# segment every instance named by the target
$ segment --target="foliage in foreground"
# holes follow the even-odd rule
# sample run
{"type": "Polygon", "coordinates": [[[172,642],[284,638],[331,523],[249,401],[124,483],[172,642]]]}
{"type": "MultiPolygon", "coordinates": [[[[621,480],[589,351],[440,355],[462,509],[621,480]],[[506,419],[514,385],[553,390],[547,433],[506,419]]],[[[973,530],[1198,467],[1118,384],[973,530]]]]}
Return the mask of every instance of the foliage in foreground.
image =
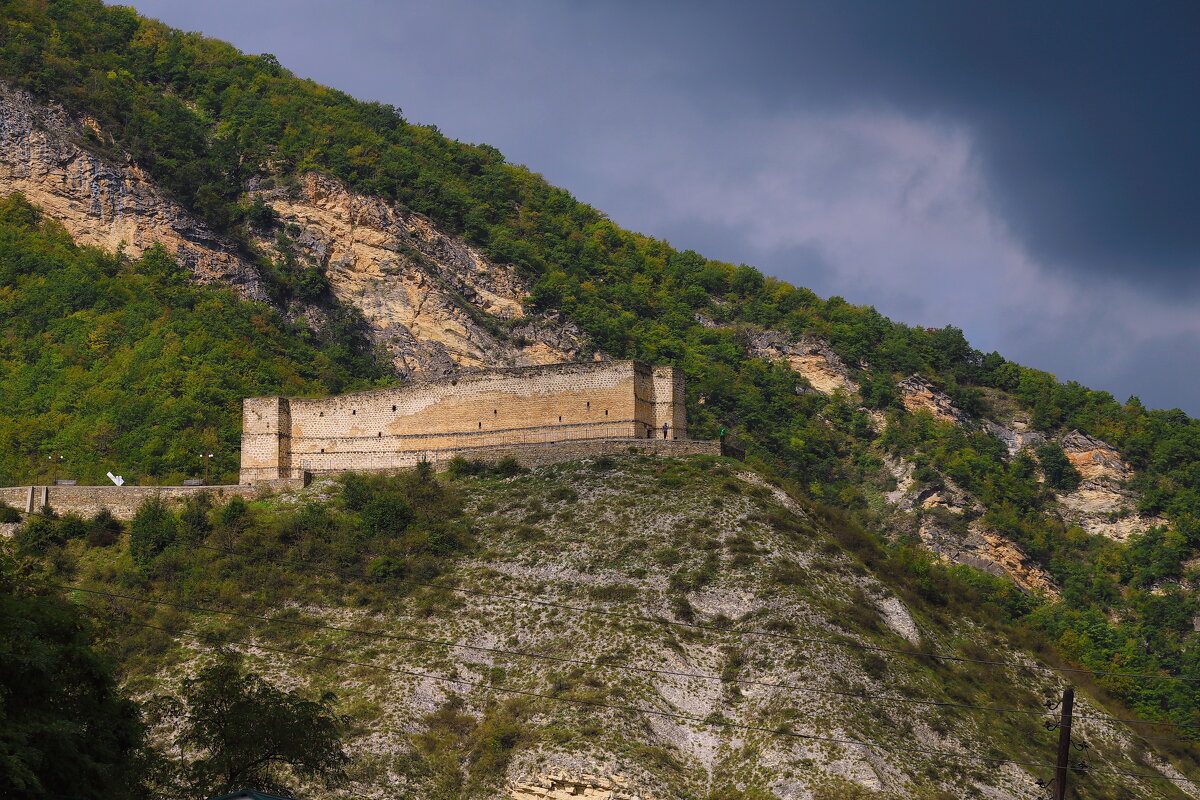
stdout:
{"type": "Polygon", "coordinates": [[[59,795],[100,800],[137,794],[140,770],[138,755],[143,743],[143,727],[137,706],[117,691],[110,661],[96,651],[92,626],[71,605],[48,591],[37,589],[17,576],[16,565],[6,553],[0,553],[0,794],[59,795]]]}
{"type": "Polygon", "coordinates": [[[167,777],[175,792],[192,797],[213,797],[249,787],[290,797],[299,784],[333,786],[344,782],[348,757],[342,745],[345,722],[334,710],[336,696],[327,693],[316,700],[307,699],[300,691],[283,691],[242,667],[238,655],[227,653],[183,681],[177,696],[159,695],[153,703],[155,723],[174,733],[167,777]]]}

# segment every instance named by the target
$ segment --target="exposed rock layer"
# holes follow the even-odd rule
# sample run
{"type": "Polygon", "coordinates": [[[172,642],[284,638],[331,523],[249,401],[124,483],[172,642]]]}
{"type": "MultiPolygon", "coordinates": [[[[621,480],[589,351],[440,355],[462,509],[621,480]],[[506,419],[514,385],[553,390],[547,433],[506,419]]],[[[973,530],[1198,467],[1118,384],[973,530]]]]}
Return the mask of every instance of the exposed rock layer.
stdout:
{"type": "MultiPolygon", "coordinates": [[[[531,288],[512,266],[494,264],[472,245],[442,232],[429,219],[377,198],[351,192],[335,178],[308,172],[291,191],[278,190],[258,192],[278,214],[283,228],[292,232],[291,243],[306,261],[322,267],[338,300],[360,308],[369,324],[373,341],[387,352],[398,375],[442,375],[463,367],[525,366],[562,362],[578,358],[582,337],[575,325],[556,318],[526,318],[521,302],[531,288]]],[[[265,251],[275,244],[265,237],[258,242],[265,251]]]]}
{"type": "Polygon", "coordinates": [[[805,378],[817,391],[828,394],[840,389],[853,393],[858,388],[845,365],[839,357],[825,341],[811,337],[805,337],[794,340],[776,331],[765,331],[752,337],[747,346],[751,355],[772,360],[783,360],[796,372],[805,378]]]}
{"type": "MultiPolygon", "coordinates": [[[[292,191],[264,192],[284,224],[300,228],[291,244],[307,261],[325,268],[333,293],[340,301],[360,309],[368,321],[372,340],[388,353],[398,375],[440,375],[462,368],[534,365],[578,359],[584,339],[576,325],[557,316],[527,317],[520,303],[531,287],[509,266],[492,264],[478,249],[441,231],[429,219],[378,199],[352,193],[331,177],[308,173],[292,191]]],[[[64,226],[77,242],[138,256],[158,242],[202,283],[228,284],[248,299],[267,302],[271,299],[256,266],[232,243],[214,233],[204,222],[160,191],[140,166],[105,152],[103,132],[94,124],[76,120],[59,107],[38,102],[27,93],[0,86],[0,193],[20,192],[64,226]]],[[[301,304],[280,310],[319,326],[324,318],[320,308],[301,304]]],[[[256,241],[265,252],[275,250],[274,231],[256,241]]]]}
{"type": "Polygon", "coordinates": [[[19,192],[65,226],[76,242],[115,251],[121,246],[130,256],[137,256],[156,243],[160,243],[202,282],[228,284],[250,299],[267,299],[258,271],[237,253],[233,245],[219,237],[205,224],[158,190],[139,166],[106,158],[83,146],[92,129],[71,119],[61,108],[36,102],[31,96],[0,84],[0,194],[19,192]]]}

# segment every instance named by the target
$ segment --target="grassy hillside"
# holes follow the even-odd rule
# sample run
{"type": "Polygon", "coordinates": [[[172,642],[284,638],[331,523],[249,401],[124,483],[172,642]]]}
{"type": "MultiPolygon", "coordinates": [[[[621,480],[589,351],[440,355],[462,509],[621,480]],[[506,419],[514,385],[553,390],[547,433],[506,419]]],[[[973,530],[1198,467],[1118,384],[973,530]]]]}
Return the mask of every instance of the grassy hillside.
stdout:
{"type": "MultiPolygon", "coordinates": [[[[22,535],[19,544],[51,566],[50,580],[82,586],[72,597],[103,623],[128,687],[140,696],[159,693],[227,647],[246,653],[254,667],[281,685],[301,687],[313,698],[332,690],[349,720],[352,755],[349,792],[374,797],[491,798],[509,784],[569,769],[624,775],[645,797],[750,800],[810,789],[819,800],[1027,796],[1011,768],[968,756],[1044,763],[1052,757],[1055,735],[1040,726],[1062,682],[1050,673],[972,663],[954,658],[1024,662],[1055,657],[1043,639],[1012,626],[1029,600],[1005,581],[962,567],[948,569],[907,545],[886,545],[839,514],[796,500],[738,462],[704,456],[681,460],[632,456],[542,468],[531,473],[461,470],[441,479],[423,473],[318,483],[301,493],[252,504],[192,505],[179,516],[145,512],[120,539],[75,535],[22,535]],[[844,782],[848,779],[884,787],[874,791],[844,782]]],[[[1146,773],[1162,753],[1191,773],[1199,764],[1176,744],[1135,740],[1124,726],[1098,718],[1127,712],[1100,695],[1079,697],[1077,735],[1088,742],[1093,774],[1078,777],[1078,798],[1182,797],[1170,783],[1122,777],[1117,771],[1146,773]]]]}

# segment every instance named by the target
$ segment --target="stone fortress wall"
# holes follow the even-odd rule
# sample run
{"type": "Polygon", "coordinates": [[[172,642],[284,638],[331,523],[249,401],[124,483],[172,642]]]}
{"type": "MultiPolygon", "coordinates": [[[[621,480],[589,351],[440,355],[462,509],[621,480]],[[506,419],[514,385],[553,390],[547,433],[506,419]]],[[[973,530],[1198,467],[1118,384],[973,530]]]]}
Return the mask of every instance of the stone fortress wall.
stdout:
{"type": "Polygon", "coordinates": [[[147,499],[157,497],[167,504],[176,505],[197,494],[208,492],[218,504],[226,502],[235,496],[250,499],[283,487],[279,484],[254,486],[119,486],[55,485],[0,487],[0,500],[24,513],[35,513],[47,506],[59,513],[71,513],[83,516],[91,516],[106,508],[118,519],[130,519],[147,499]]]}
{"type": "Polygon", "coordinates": [[[511,457],[527,468],[602,456],[638,453],[675,457],[700,454],[722,455],[722,442],[688,440],[682,371],[674,367],[651,367],[632,361],[565,364],[487,370],[389,388],[319,399],[265,397],[245,399],[239,486],[92,486],[70,485],[0,487],[0,500],[28,514],[49,507],[58,512],[90,516],[105,507],[120,519],[130,519],[144,501],[154,496],[170,504],[180,504],[193,495],[208,492],[220,503],[236,496],[248,499],[305,486],[311,476],[353,471],[388,471],[410,468],[422,460],[442,467],[456,455],[493,462],[511,457]]]}
{"type": "Polygon", "coordinates": [[[423,461],[442,465],[455,456],[496,458],[509,454],[521,461],[542,462],[586,455],[587,449],[562,445],[600,440],[633,444],[635,440],[662,440],[666,424],[668,447],[694,451],[688,443],[682,371],[675,367],[652,367],[632,361],[563,364],[496,369],[321,399],[265,397],[244,400],[240,483],[247,484],[348,471],[402,469],[423,461]]]}

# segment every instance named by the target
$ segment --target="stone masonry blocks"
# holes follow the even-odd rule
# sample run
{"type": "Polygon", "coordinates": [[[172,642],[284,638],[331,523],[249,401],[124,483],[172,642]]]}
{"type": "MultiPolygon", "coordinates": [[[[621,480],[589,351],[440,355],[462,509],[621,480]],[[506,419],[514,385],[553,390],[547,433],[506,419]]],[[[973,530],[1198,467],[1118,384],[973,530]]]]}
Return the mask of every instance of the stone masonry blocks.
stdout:
{"type": "Polygon", "coordinates": [[[244,403],[242,461],[240,479],[241,484],[345,471],[401,468],[422,461],[443,462],[454,456],[489,448],[572,441],[661,438],[665,422],[670,440],[684,440],[687,432],[682,371],[675,367],[652,367],[633,361],[564,364],[487,370],[388,388],[318,399],[269,397],[247,399],[244,403]]]}

